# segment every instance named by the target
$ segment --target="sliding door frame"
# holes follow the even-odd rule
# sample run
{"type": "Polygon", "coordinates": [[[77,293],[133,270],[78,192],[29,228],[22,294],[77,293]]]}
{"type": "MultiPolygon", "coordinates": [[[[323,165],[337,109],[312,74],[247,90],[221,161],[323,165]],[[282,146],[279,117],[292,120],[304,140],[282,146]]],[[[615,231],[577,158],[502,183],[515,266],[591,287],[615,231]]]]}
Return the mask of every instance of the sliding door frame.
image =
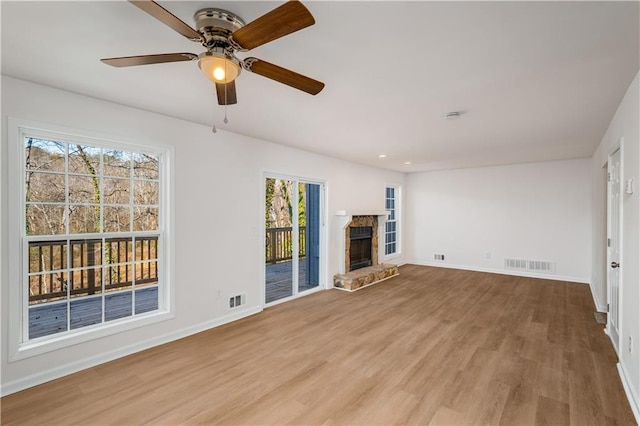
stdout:
{"type": "Polygon", "coordinates": [[[261,236],[260,240],[261,244],[261,299],[263,308],[271,306],[327,289],[327,280],[326,276],[327,264],[327,239],[326,184],[325,180],[264,171],[261,177],[261,206],[260,210],[261,236]],[[294,233],[293,243],[292,286],[292,295],[266,304],[266,274],[265,253],[266,229],[264,225],[266,194],[266,182],[268,178],[293,181],[296,189],[300,183],[320,185],[320,192],[319,215],[320,219],[319,236],[319,271],[318,286],[312,289],[299,292],[299,264],[298,260],[299,246],[299,239],[298,190],[293,191],[292,198],[292,206],[295,206],[295,211],[292,215],[292,226],[294,233]]]}

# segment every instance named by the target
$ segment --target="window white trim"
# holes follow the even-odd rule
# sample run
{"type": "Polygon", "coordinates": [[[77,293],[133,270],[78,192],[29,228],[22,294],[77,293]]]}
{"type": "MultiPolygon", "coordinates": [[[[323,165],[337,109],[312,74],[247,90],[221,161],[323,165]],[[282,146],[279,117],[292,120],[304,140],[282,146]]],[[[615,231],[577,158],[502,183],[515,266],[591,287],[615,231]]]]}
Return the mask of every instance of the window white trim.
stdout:
{"type": "Polygon", "coordinates": [[[384,233],[383,240],[384,246],[382,251],[384,260],[389,260],[402,256],[401,236],[402,220],[402,186],[399,184],[386,184],[384,187],[384,192],[385,208],[386,210],[387,188],[394,188],[394,204],[396,228],[395,232],[396,240],[396,248],[395,252],[386,255],[386,237],[387,233],[386,228],[386,221],[383,229],[384,233]]]}
{"type": "Polygon", "coordinates": [[[8,270],[9,282],[8,289],[9,305],[8,320],[9,354],[8,361],[12,362],[77,344],[166,320],[174,318],[174,244],[171,231],[174,227],[174,208],[171,199],[174,189],[174,148],[167,145],[145,143],[125,137],[116,137],[83,130],[79,131],[60,126],[9,117],[7,121],[8,153],[7,161],[8,167],[7,197],[8,205],[8,270]],[[27,260],[22,243],[22,231],[25,226],[23,195],[24,150],[22,143],[25,135],[88,145],[161,154],[160,171],[160,194],[159,207],[161,211],[159,228],[163,241],[159,249],[158,258],[163,260],[158,265],[162,282],[158,288],[158,310],[96,325],[80,328],[44,338],[29,340],[25,331],[28,327],[24,320],[26,305],[24,300],[27,296],[23,282],[27,260]]]}

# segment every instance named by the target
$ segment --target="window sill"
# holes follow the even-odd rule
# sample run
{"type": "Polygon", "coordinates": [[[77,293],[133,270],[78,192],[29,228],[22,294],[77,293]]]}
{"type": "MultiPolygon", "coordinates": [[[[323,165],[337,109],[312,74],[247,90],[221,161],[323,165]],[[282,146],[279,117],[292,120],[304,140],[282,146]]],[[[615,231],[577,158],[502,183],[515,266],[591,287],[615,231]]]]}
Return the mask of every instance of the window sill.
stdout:
{"type": "Polygon", "coordinates": [[[398,253],[390,254],[391,255],[386,255],[383,257],[383,261],[388,261],[399,258],[403,255],[399,252],[398,253]]]}
{"type": "Polygon", "coordinates": [[[53,335],[19,344],[10,351],[9,360],[10,363],[82,343],[146,326],[174,318],[175,315],[171,312],[165,310],[141,314],[134,317],[114,321],[109,323],[86,327],[66,333],[62,336],[57,336],[53,335]]]}

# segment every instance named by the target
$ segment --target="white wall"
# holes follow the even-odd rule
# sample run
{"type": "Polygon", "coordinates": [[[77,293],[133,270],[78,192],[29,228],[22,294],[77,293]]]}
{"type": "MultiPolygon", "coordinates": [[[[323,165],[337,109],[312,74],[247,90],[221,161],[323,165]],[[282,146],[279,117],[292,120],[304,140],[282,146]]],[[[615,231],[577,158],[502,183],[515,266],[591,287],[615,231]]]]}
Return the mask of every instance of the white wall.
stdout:
{"type": "Polygon", "coordinates": [[[406,258],[408,262],[504,273],[504,258],[516,258],[553,261],[556,265],[555,278],[583,282],[589,282],[591,250],[590,159],[573,160],[408,174],[406,185],[406,258]],[[445,254],[445,262],[434,261],[434,254],[445,254]]]}
{"type": "MultiPolygon", "coordinates": [[[[2,142],[1,159],[2,227],[1,300],[2,340],[1,381],[4,394],[155,344],[170,340],[233,319],[226,307],[225,296],[246,290],[248,302],[245,314],[262,310],[262,271],[264,259],[261,231],[263,224],[263,172],[273,172],[323,180],[327,185],[327,214],[329,234],[339,232],[333,227],[336,210],[375,211],[384,210],[384,186],[389,183],[404,184],[404,174],[376,169],[317,155],[223,131],[214,135],[208,127],[6,77],[2,77],[2,142]],[[175,318],[170,320],[11,363],[7,361],[8,327],[18,327],[7,322],[8,286],[18,284],[8,282],[7,229],[14,224],[7,223],[7,116],[89,131],[136,139],[149,144],[159,143],[175,147],[175,318]],[[221,300],[215,297],[219,289],[222,294],[221,300]]],[[[338,271],[344,248],[329,247],[329,261],[325,271],[325,285],[332,286],[332,275],[338,271]]]]}
{"type": "MultiPolygon", "coordinates": [[[[592,170],[594,195],[593,215],[594,246],[603,247],[606,233],[602,231],[606,223],[606,189],[602,185],[602,168],[607,162],[608,157],[621,143],[622,147],[622,180],[634,179],[635,191],[632,195],[622,194],[622,247],[620,297],[620,333],[619,358],[621,375],[638,421],[640,421],[640,251],[640,83],[639,73],[630,86],[593,158],[592,170]],[[633,339],[633,350],[629,351],[629,338],[633,339]]],[[[606,250],[594,251],[592,262],[594,270],[594,279],[593,284],[594,294],[606,301],[606,250]]]]}

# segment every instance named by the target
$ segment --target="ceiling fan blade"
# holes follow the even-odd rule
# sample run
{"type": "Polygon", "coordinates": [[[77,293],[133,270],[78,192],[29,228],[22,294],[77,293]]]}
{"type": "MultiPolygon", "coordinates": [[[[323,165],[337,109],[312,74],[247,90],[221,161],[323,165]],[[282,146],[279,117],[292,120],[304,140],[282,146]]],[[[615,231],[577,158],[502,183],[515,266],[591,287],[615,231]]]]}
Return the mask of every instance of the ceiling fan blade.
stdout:
{"type": "Polygon", "coordinates": [[[237,44],[245,50],[249,50],[312,25],[315,23],[313,16],[303,4],[296,0],[291,0],[285,3],[237,30],[231,35],[231,39],[237,44]]]}
{"type": "Polygon", "coordinates": [[[157,54],[123,57],[107,58],[101,59],[102,62],[108,65],[116,67],[125,67],[142,65],[164,63],[174,62],[189,61],[197,59],[199,56],[191,53],[171,53],[167,54],[157,54]]]}
{"type": "Polygon", "coordinates": [[[321,91],[325,85],[321,82],[281,67],[259,59],[251,57],[245,59],[242,63],[243,68],[249,71],[263,76],[300,90],[310,94],[315,95],[321,91]]]}
{"type": "Polygon", "coordinates": [[[204,37],[198,32],[190,26],[154,1],[150,0],[129,0],[129,2],[149,14],[185,37],[193,41],[204,41],[204,37]]]}
{"type": "Polygon", "coordinates": [[[219,83],[215,83],[216,87],[217,96],[219,105],[231,105],[237,103],[236,91],[235,80],[226,84],[219,83]]]}

